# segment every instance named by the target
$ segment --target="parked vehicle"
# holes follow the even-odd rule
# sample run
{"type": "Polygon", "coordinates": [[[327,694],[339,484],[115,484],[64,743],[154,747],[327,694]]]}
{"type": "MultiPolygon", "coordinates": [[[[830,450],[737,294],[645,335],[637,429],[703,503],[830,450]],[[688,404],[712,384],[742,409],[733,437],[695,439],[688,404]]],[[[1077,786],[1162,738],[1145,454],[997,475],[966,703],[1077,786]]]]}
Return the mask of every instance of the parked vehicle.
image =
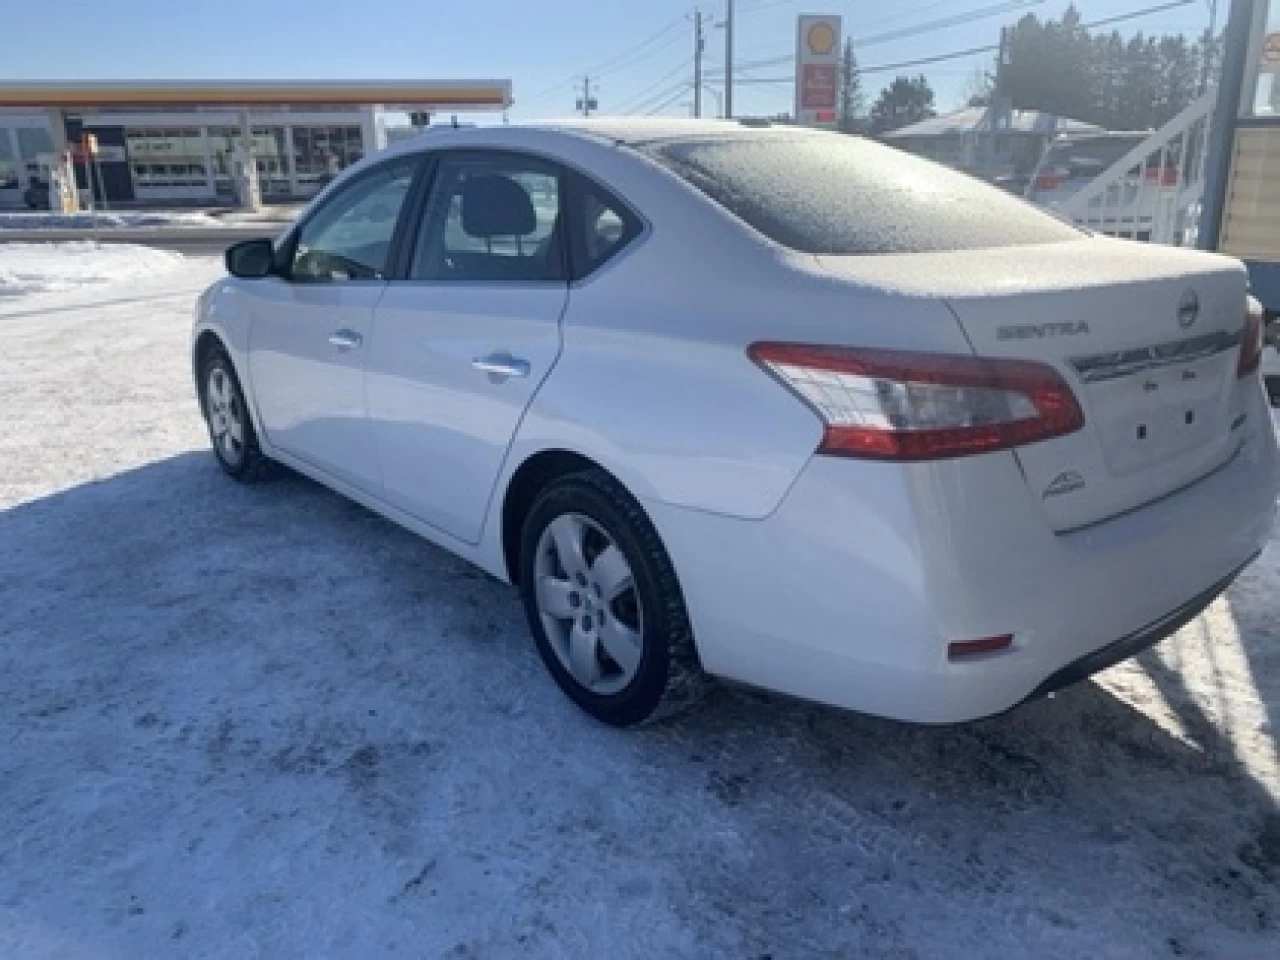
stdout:
{"type": "Polygon", "coordinates": [[[23,194],[23,202],[30,210],[41,210],[50,208],[50,185],[36,177],[32,176],[23,194]]]}
{"type": "Polygon", "coordinates": [[[1265,327],[1263,356],[1261,362],[1261,370],[1269,401],[1273,407],[1280,407],[1280,316],[1268,313],[1265,327]]]}
{"type": "Polygon", "coordinates": [[[987,716],[1091,674],[1165,637],[1211,602],[1268,541],[1280,478],[1275,440],[1258,372],[1261,316],[1247,298],[1242,265],[1224,256],[1091,237],[986,183],[860,138],[727,122],[588,121],[429,132],[345,171],[277,242],[248,241],[227,252],[228,277],[200,297],[192,352],[198,393],[218,459],[232,478],[258,480],[283,462],[518,586],[540,655],[562,690],[591,715],[614,725],[635,725],[693,700],[709,674],[896,719],[943,723],[987,716]]]}
{"type": "MultiPolygon", "coordinates": [[[[1058,209],[1150,135],[1142,132],[1106,132],[1087,134],[1063,134],[1053,141],[1032,176],[1025,195],[1034,202],[1051,209],[1058,209]]],[[[1104,197],[1091,201],[1087,227],[1103,234],[1128,236],[1149,241],[1157,221],[1162,201],[1176,191],[1179,183],[1179,169],[1174,161],[1162,163],[1149,157],[1148,163],[1136,162],[1118,190],[1104,197]]]]}

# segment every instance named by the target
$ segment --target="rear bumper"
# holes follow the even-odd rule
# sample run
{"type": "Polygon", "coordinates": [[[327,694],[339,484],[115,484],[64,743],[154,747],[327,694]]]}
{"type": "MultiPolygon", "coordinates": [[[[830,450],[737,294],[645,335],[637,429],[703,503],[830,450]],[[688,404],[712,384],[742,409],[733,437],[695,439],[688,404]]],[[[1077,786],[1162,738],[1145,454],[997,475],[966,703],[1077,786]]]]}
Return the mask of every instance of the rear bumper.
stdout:
{"type": "Polygon", "coordinates": [[[1100,649],[1081,657],[1052,674],[1027,697],[1028,701],[1040,698],[1078,682],[1134,656],[1177,632],[1193,620],[1218,598],[1257,556],[1257,553],[1250,560],[1226,577],[1172,612],[1147,626],[1100,649]]]}
{"type": "Polygon", "coordinates": [[[1198,483],[1149,506],[1074,534],[1055,535],[1011,454],[994,454],[935,464],[898,465],[814,458],[776,511],[764,520],[746,521],[646,503],[677,567],[704,666],[709,672],[741,682],[854,710],[915,722],[952,723],[993,715],[1104,668],[1171,633],[1211,602],[1270,539],[1280,475],[1269,413],[1259,389],[1250,400],[1248,436],[1234,461],[1198,483]],[[947,659],[947,643],[1007,634],[1014,636],[1011,650],[956,661],[947,659]]]}

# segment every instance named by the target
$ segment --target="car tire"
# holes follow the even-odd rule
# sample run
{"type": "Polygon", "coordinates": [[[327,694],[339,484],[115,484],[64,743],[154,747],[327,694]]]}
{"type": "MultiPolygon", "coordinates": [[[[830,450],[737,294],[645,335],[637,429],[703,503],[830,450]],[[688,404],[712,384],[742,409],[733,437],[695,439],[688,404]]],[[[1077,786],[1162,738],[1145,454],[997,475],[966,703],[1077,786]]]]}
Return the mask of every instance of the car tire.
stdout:
{"type": "Polygon", "coordinates": [[[238,482],[251,483],[269,480],[278,473],[277,465],[261,452],[242,389],[232,363],[223,349],[210,350],[200,369],[200,401],[215,456],[225,472],[238,482]]]}
{"type": "Polygon", "coordinates": [[[634,498],[614,480],[597,469],[566,475],[546,487],[533,502],[522,528],[519,579],[527,619],[544,663],[564,693],[593,718],[615,727],[629,727],[670,717],[698,701],[710,684],[698,661],[687,611],[674,567],[652,523],[634,498]]]}

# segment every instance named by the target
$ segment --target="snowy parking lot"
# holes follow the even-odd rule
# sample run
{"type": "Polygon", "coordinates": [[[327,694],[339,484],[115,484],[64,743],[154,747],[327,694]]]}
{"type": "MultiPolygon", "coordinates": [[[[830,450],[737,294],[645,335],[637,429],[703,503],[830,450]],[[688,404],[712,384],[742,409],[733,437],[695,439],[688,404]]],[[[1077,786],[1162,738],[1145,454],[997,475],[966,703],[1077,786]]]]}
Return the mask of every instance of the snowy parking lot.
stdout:
{"type": "MultiPolygon", "coordinates": [[[[587,720],[559,694],[536,657],[515,593],[366,511],[298,477],[246,488],[224,479],[208,449],[192,392],[187,338],[194,295],[222,269],[216,260],[138,256],[105,269],[90,245],[41,270],[0,244],[0,859],[0,959],[179,958],[828,957],[1275,957],[1280,939],[1280,551],[1273,547],[1203,616],[1157,648],[1078,686],[995,719],[959,728],[916,728],[740,691],[719,691],[694,714],[638,732],[618,733],[587,720]]],[[[1116,589],[1142,589],[1142,571],[1116,589]]]]}

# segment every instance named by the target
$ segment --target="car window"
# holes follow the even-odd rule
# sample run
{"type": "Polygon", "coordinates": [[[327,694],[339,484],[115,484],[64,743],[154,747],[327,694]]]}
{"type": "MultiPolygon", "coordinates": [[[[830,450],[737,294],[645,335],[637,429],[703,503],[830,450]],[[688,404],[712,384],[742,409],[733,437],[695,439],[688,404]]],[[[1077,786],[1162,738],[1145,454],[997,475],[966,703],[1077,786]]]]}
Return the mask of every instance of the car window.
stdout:
{"type": "Polygon", "coordinates": [[[575,210],[575,218],[579,227],[575,231],[575,278],[580,278],[594,271],[629,243],[640,231],[641,225],[634,215],[602,188],[580,177],[579,200],[575,210]]]}
{"type": "Polygon", "coordinates": [[[515,156],[470,154],[442,157],[411,265],[410,279],[438,281],[503,281],[522,282],[564,279],[565,273],[561,234],[561,178],[556,167],[535,159],[515,156]]]}
{"type": "Polygon", "coordinates": [[[414,160],[405,160],[363,177],[328,200],[302,225],[292,259],[290,277],[298,281],[321,282],[378,279],[386,275],[394,231],[418,165],[414,160]]]}
{"type": "Polygon", "coordinates": [[[1081,236],[1078,230],[999,189],[935,163],[859,137],[792,131],[751,137],[740,135],[659,140],[636,144],[637,148],[658,160],[750,226],[776,242],[803,253],[843,255],[902,253],[1004,247],[1072,240],[1081,236]]]}

